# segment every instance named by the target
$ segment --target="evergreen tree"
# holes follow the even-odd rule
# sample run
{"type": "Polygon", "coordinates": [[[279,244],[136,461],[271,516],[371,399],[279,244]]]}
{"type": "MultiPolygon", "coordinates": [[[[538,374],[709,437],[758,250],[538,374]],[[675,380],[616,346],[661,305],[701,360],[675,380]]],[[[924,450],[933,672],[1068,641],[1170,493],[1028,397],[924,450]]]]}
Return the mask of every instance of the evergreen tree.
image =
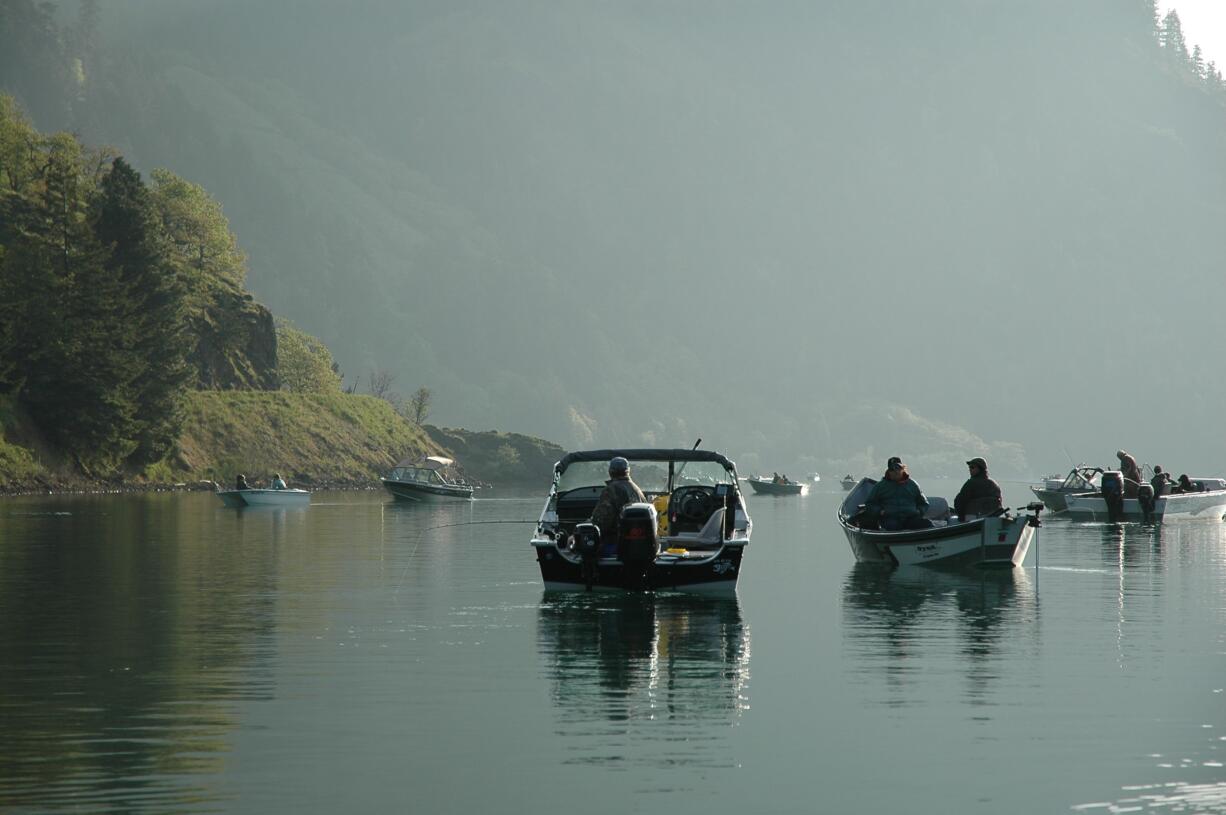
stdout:
{"type": "Polygon", "coordinates": [[[1201,48],[1198,44],[1194,46],[1189,63],[1194,74],[1199,78],[1203,78],[1205,69],[1205,65],[1201,48]]]}
{"type": "Polygon", "coordinates": [[[181,402],[188,378],[184,347],[185,293],[169,257],[169,245],[162,232],[149,191],[136,171],[121,158],[116,158],[103,182],[97,202],[96,233],[101,244],[110,250],[104,266],[120,287],[127,312],[120,316],[126,326],[115,328],[117,334],[131,344],[132,364],[136,372],[131,382],[131,394],[137,406],[134,463],[147,464],[163,458],[176,440],[182,423],[181,402]]]}
{"type": "Polygon", "coordinates": [[[1176,10],[1172,8],[1163,18],[1159,31],[1159,42],[1171,55],[1175,60],[1181,63],[1187,63],[1190,59],[1182,29],[1180,18],[1176,10]]]}
{"type": "Polygon", "coordinates": [[[89,204],[94,188],[88,158],[79,143],[66,133],[49,137],[43,187],[37,201],[38,229],[30,230],[16,249],[23,262],[26,281],[36,286],[35,292],[25,300],[26,312],[21,318],[32,324],[27,343],[22,399],[44,433],[74,456],[85,472],[111,472],[133,451],[136,407],[129,384],[140,369],[132,349],[131,307],[122,282],[106,268],[106,252],[93,234],[89,204]]]}

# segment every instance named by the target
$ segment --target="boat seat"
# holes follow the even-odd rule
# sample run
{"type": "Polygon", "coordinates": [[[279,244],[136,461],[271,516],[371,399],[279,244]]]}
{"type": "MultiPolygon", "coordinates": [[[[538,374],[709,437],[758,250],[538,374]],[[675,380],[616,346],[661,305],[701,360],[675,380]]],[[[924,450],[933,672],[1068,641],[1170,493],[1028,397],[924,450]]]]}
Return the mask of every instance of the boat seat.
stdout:
{"type": "Polygon", "coordinates": [[[664,541],[670,544],[676,543],[688,549],[719,549],[723,544],[723,526],[725,509],[721,507],[715,510],[698,532],[682,532],[665,536],[664,541]]]}
{"type": "Polygon", "coordinates": [[[928,507],[925,512],[924,517],[930,520],[948,520],[951,514],[950,508],[946,499],[942,497],[930,497],[928,507]]]}

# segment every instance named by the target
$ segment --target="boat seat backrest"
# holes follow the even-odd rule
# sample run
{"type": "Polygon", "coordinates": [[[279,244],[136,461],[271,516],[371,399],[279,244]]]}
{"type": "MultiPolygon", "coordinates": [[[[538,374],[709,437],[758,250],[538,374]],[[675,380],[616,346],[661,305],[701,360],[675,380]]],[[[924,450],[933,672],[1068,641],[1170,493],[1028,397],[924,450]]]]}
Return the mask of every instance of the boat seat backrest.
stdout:
{"type": "Polygon", "coordinates": [[[670,534],[667,540],[676,542],[688,549],[717,549],[723,545],[723,524],[726,510],[723,506],[715,510],[698,532],[670,534]]]}
{"type": "Polygon", "coordinates": [[[924,517],[930,520],[948,520],[951,514],[950,508],[946,499],[942,497],[929,497],[927,510],[925,512],[924,517]]]}

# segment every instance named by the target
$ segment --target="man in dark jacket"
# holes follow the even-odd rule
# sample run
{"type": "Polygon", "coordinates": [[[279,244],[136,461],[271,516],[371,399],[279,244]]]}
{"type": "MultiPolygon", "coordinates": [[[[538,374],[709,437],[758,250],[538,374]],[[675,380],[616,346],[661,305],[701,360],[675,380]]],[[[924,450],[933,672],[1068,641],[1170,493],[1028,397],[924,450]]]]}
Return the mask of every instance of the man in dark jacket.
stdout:
{"type": "Polygon", "coordinates": [[[610,460],[608,470],[609,478],[590,519],[600,530],[602,543],[613,543],[617,537],[618,518],[623,507],[631,503],[646,502],[646,497],[639,487],[630,479],[629,462],[623,457],[618,456],[610,460]]]}
{"type": "Polygon", "coordinates": [[[928,502],[918,485],[911,479],[908,470],[899,457],[891,457],[888,462],[887,469],[882,479],[876,483],[866,499],[865,508],[870,518],[879,519],[880,529],[887,531],[930,528],[933,524],[923,516],[928,506],[928,502]]]}
{"type": "Polygon", "coordinates": [[[985,459],[977,457],[967,461],[970,476],[954,500],[954,510],[960,519],[965,520],[969,517],[990,515],[1002,508],[1002,497],[1000,487],[989,475],[985,459]]]}
{"type": "Polygon", "coordinates": [[[1164,471],[1161,465],[1154,465],[1154,475],[1150,482],[1153,489],[1155,499],[1171,492],[1172,475],[1164,471]]]}

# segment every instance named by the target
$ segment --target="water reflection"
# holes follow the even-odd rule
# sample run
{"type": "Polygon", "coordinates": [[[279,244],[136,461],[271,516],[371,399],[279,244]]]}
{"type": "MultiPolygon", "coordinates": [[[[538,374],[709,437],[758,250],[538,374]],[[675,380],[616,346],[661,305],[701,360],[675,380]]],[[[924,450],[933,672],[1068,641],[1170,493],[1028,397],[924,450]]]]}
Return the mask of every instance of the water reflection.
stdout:
{"type": "Polygon", "coordinates": [[[252,519],[224,518],[225,534],[218,540],[201,540],[196,504],[174,503],[159,495],[134,498],[74,501],[55,521],[8,516],[0,527],[0,589],[5,613],[0,616],[0,763],[1,799],[10,806],[36,806],[39,811],[185,811],[207,806],[212,795],[188,778],[220,769],[227,735],[237,724],[232,705],[239,699],[266,697],[270,682],[249,667],[269,648],[276,555],[267,542],[286,535],[286,519],[274,513],[261,519],[260,545],[243,545],[253,535],[252,519]]]}
{"type": "Polygon", "coordinates": [[[736,597],[707,598],[684,595],[590,594],[567,592],[545,593],[538,614],[538,647],[559,717],[559,735],[571,740],[572,763],[714,764],[721,723],[734,724],[748,707],[750,636],[736,597]]]}
{"type": "Polygon", "coordinates": [[[950,660],[950,669],[966,677],[966,694],[972,702],[985,700],[999,677],[997,649],[1036,608],[1027,573],[1022,569],[952,572],[924,569],[886,570],[871,564],[856,564],[844,584],[844,631],[855,656],[863,662],[869,676],[883,676],[889,695],[884,703],[901,707],[916,702],[906,691],[920,668],[928,670],[944,657],[950,660]]]}

